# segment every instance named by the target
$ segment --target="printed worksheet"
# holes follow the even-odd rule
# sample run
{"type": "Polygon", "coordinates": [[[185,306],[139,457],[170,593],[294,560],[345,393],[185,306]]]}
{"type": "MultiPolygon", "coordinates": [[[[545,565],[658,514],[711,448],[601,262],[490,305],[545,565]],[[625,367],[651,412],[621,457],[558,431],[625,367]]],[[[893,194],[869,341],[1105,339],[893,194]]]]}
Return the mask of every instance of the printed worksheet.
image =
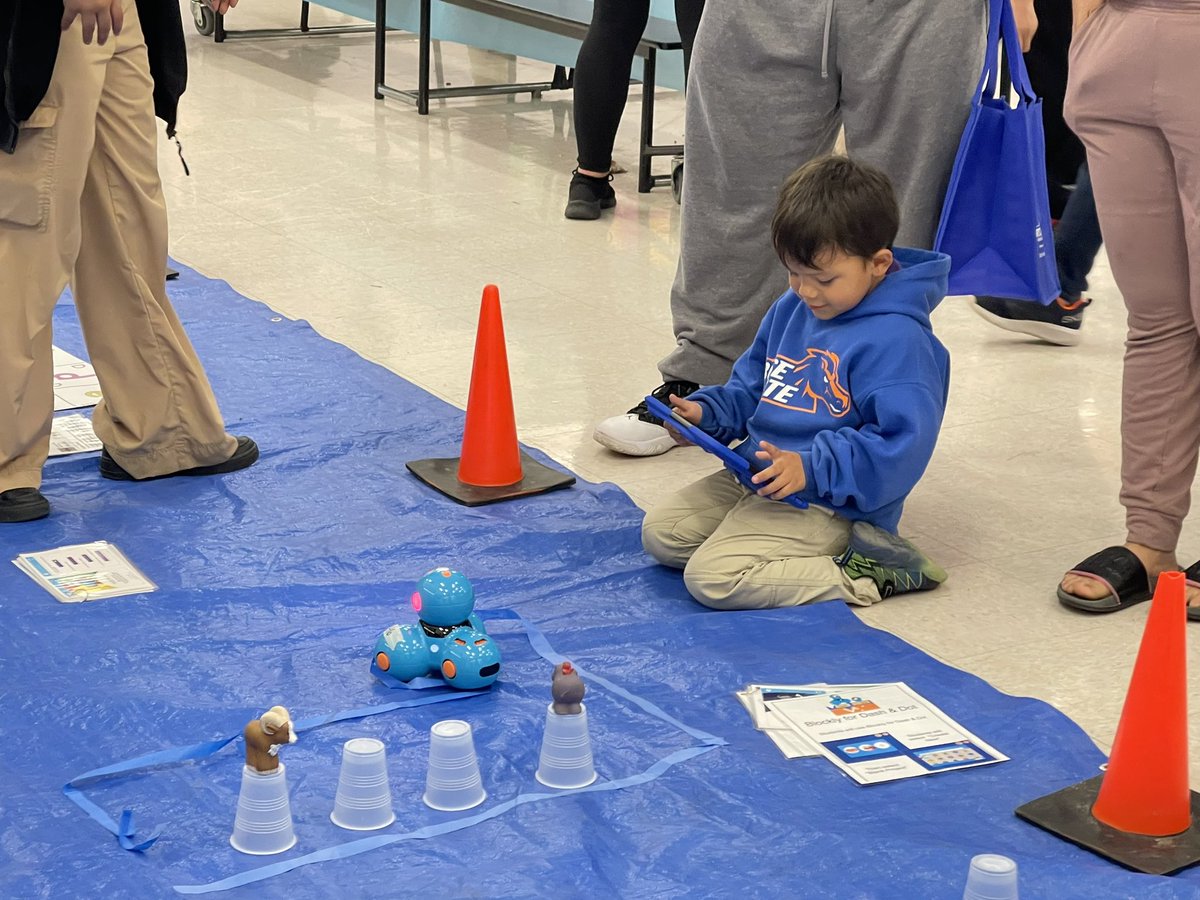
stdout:
{"type": "Polygon", "coordinates": [[[770,703],[771,712],[789,723],[800,735],[819,747],[820,752],[860,784],[872,784],[1005,761],[1008,757],[963,728],[903,683],[859,686],[856,690],[832,690],[819,695],[781,699],[770,703]]]}
{"type": "Polygon", "coordinates": [[[82,415],[75,414],[53,418],[49,456],[53,457],[100,450],[103,448],[103,444],[95,434],[90,420],[82,415]]]}
{"type": "Polygon", "coordinates": [[[22,554],[13,560],[14,564],[47,590],[60,602],[74,603],[155,591],[157,586],[144,576],[121,552],[116,546],[103,541],[69,546],[46,551],[22,554]]]}

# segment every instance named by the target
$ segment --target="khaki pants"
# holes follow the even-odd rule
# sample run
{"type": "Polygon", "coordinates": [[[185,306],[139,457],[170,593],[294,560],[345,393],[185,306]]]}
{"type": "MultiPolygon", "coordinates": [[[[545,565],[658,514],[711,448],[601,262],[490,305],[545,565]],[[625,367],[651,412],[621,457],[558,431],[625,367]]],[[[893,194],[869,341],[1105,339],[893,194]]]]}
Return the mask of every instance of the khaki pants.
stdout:
{"type": "Polygon", "coordinates": [[[880,600],[877,586],[869,579],[849,579],[832,558],[848,549],[851,522],[817,505],[804,510],[760,497],[740,485],[732,475],[721,470],[688,486],[646,515],[642,531],[643,544],[648,553],[665,565],[683,569],[685,584],[693,597],[706,606],[720,610],[774,608],[838,599],[867,606],[880,600]]]}
{"type": "Polygon", "coordinates": [[[22,128],[15,155],[0,153],[0,490],[40,486],[53,413],[51,321],[57,298],[70,282],[89,353],[104,395],[93,416],[94,429],[116,461],[134,477],[144,478],[229,459],[237,441],[226,433],[207,378],[164,292],[167,222],[156,158],[156,131],[146,50],[134,0],[126,0],[124,30],[101,46],[83,44],[78,20],[62,38],[51,85],[42,103],[22,128]]]}
{"type": "Polygon", "coordinates": [[[1111,0],[1084,23],[1073,41],[1066,107],[1068,120],[1087,148],[1098,213],[1112,270],[1128,311],[1122,406],[1122,491],[1129,540],[1160,550],[1175,551],[1190,499],[1200,445],[1200,98],[1200,0],[1111,0]]]}

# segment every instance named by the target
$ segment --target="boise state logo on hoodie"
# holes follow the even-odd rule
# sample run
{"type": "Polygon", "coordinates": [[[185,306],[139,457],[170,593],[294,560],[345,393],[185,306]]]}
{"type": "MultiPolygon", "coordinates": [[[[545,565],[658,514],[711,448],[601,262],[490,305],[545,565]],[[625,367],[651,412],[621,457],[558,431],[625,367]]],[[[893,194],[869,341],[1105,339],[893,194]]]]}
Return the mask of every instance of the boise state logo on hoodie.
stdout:
{"type": "Polygon", "coordinates": [[[797,360],[779,354],[766,358],[762,401],[793,411],[815,414],[822,405],[831,416],[838,418],[846,415],[851,407],[852,398],[841,382],[839,372],[840,358],[831,351],[809,347],[803,359],[797,360]]]}

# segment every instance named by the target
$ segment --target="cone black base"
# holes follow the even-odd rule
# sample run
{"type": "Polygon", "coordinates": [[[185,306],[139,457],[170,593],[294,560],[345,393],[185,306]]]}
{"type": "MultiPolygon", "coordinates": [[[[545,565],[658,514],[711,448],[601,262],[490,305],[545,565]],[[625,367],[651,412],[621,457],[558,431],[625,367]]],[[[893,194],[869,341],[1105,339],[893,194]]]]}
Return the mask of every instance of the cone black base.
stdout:
{"type": "Polygon", "coordinates": [[[575,483],[575,477],[544,465],[521,450],[522,479],[514,484],[500,487],[483,487],[462,483],[458,478],[459,458],[437,458],[406,462],[406,466],[414,475],[430,486],[459,503],[468,506],[477,506],[544,493],[569,486],[575,483]]]}
{"type": "Polygon", "coordinates": [[[1163,837],[1147,836],[1120,831],[1096,820],[1091,813],[1103,779],[1101,775],[1030,802],[1016,809],[1015,815],[1058,836],[1136,871],[1148,874],[1165,875],[1173,873],[1200,862],[1200,793],[1190,791],[1192,827],[1181,834],[1163,837]]]}

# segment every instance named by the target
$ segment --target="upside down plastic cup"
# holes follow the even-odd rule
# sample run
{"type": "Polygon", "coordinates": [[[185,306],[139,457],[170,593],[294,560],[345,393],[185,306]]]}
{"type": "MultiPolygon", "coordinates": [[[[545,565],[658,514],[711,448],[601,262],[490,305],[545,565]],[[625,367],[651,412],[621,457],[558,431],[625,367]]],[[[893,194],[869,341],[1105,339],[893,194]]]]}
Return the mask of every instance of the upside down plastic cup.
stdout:
{"type": "Polygon", "coordinates": [[[386,751],[383,742],[372,738],[356,738],[346,742],[343,747],[342,760],[334,808],[330,816],[333,823],[345,829],[364,831],[386,827],[395,820],[386,764],[386,751]]]}
{"type": "Polygon", "coordinates": [[[539,763],[535,776],[539,782],[549,787],[560,789],[580,788],[590,784],[596,780],[588,728],[586,705],[581,704],[581,711],[577,714],[562,715],[555,712],[551,703],[548,707],[539,763]]]}
{"type": "Polygon", "coordinates": [[[1016,862],[1008,857],[992,854],[981,854],[972,858],[966,886],[963,895],[964,900],[1018,900],[1018,868],[1016,862]]]}
{"type": "Polygon", "coordinates": [[[470,726],[467,722],[459,720],[442,720],[431,727],[428,771],[423,801],[431,808],[442,811],[459,811],[472,808],[483,802],[486,797],[479,769],[470,726]]]}
{"type": "Polygon", "coordinates": [[[284,766],[280,764],[274,772],[261,773],[249,766],[244,766],[234,829],[230,839],[231,845],[240,852],[253,855],[271,855],[288,850],[296,843],[290,810],[284,766]]]}

